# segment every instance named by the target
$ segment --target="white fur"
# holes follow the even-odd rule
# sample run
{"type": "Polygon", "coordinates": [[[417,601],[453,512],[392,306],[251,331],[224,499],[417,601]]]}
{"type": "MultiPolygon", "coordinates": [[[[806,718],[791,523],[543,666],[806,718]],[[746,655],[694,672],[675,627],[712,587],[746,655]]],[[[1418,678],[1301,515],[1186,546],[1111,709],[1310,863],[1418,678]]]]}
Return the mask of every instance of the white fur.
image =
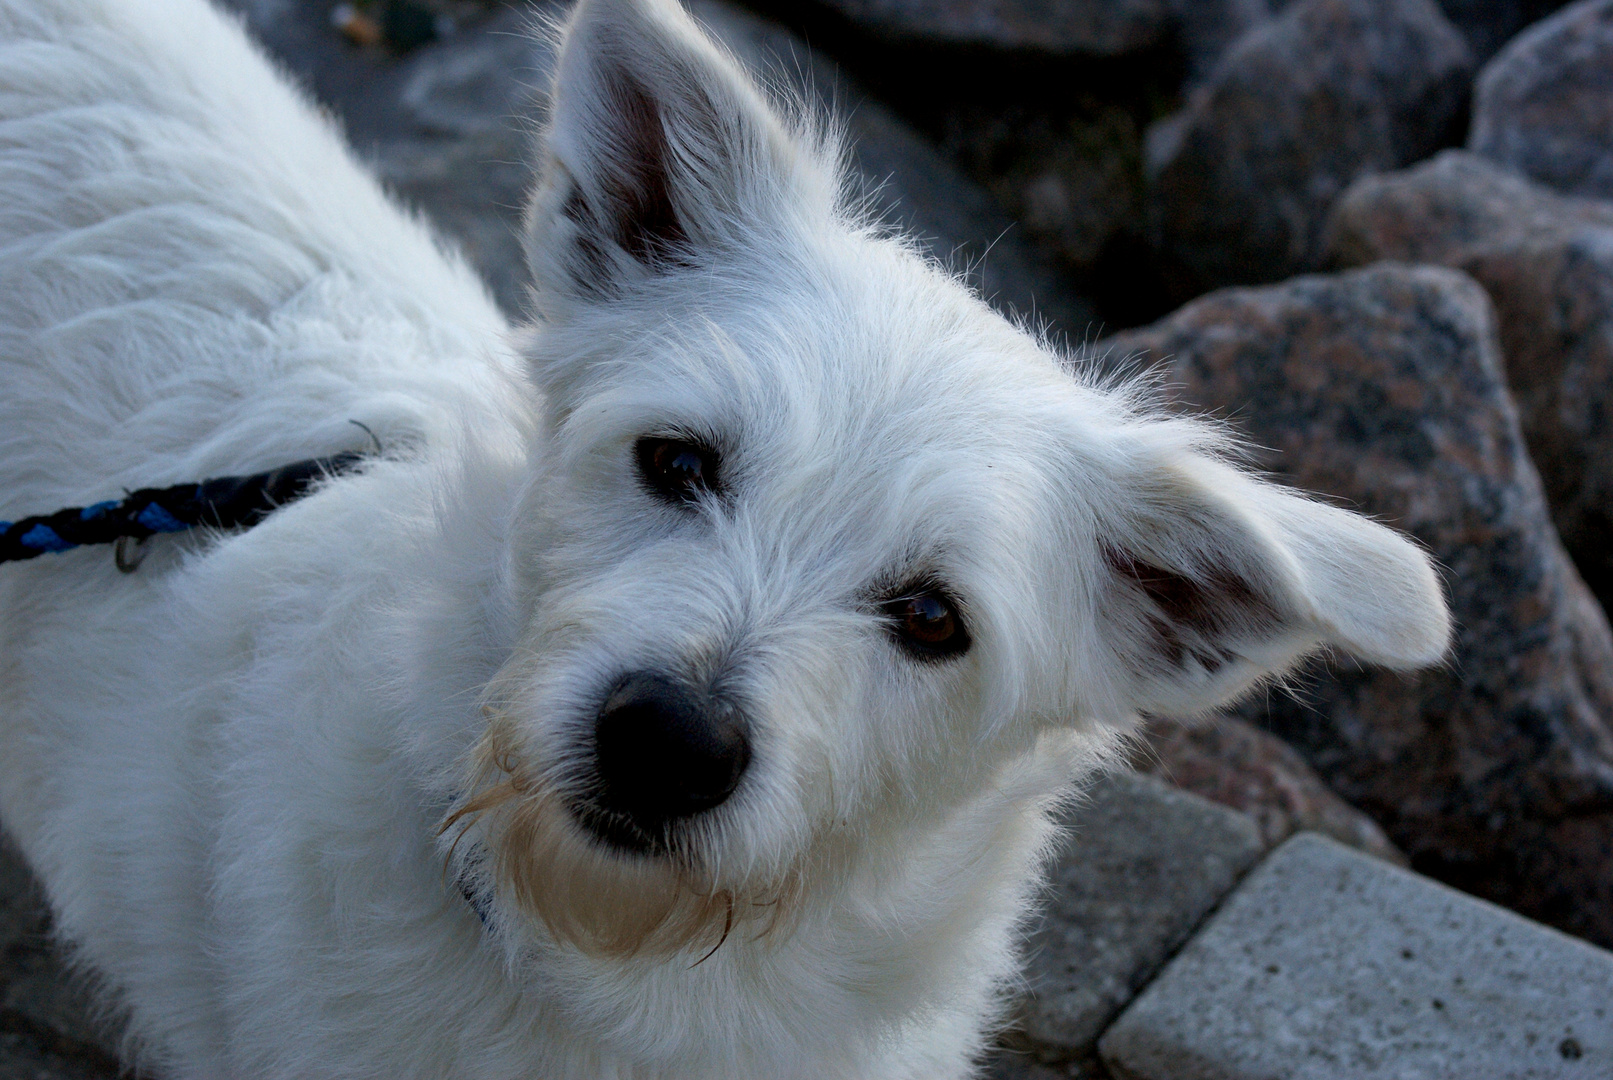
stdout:
{"type": "Polygon", "coordinates": [[[966,1076],[991,1027],[1057,794],[1103,760],[1138,712],[1207,709],[1327,644],[1401,667],[1437,660],[1448,636],[1440,590],[1423,554],[1388,530],[1240,473],[1215,428],[1151,413],[1135,393],[1074,378],[1048,349],[844,204],[832,143],[771,106],[669,0],[587,0],[568,31],[526,236],[542,323],[512,336],[470,271],[382,195],[323,120],[225,19],[198,0],[0,0],[0,518],[48,512],[139,488],[261,468],[367,444],[350,419],[375,429],[388,456],[238,534],[159,538],[138,574],[118,575],[105,548],[0,566],[0,818],[46,886],[63,934],[129,1019],[127,1049],[159,1075],[181,1077],[945,1079],[966,1076]],[[700,819],[681,880],[655,858],[607,853],[547,805],[610,678],[640,668],[721,673],[748,704],[756,755],[735,797],[700,819]],[[531,871],[586,924],[680,887],[738,898],[733,927],[713,953],[708,936],[606,953],[534,916],[495,868],[524,806],[558,846],[531,871]],[[943,580],[963,603],[974,646],[947,663],[914,662],[869,607],[870,590],[922,571],[943,580]],[[673,428],[701,432],[721,446],[729,495],[688,508],[661,504],[634,478],[634,439],[673,428]],[[676,249],[633,249],[646,147],[679,225],[676,249]],[[441,828],[470,798],[514,778],[521,797],[441,828]],[[652,106],[652,128],[623,121],[624,87],[652,106]],[[487,897],[486,926],[461,894],[462,881],[487,897]]]}

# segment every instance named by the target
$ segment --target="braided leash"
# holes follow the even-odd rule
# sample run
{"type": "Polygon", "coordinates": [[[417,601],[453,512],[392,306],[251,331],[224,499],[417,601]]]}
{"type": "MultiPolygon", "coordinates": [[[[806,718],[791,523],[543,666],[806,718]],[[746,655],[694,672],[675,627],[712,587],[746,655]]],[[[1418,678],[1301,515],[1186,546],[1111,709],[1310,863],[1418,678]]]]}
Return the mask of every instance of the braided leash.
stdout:
{"type": "Polygon", "coordinates": [[[200,526],[219,528],[251,528],[279,507],[303,496],[316,481],[343,473],[366,457],[359,452],[346,452],[332,456],[301,461],[262,473],[159,488],[139,489],[124,499],[102,502],[84,508],[70,508],[9,523],[0,522],[0,563],[24,560],[89,544],[119,543],[118,566],[129,571],[138,563],[128,562],[120,541],[141,541],[155,534],[177,532],[200,526]]]}

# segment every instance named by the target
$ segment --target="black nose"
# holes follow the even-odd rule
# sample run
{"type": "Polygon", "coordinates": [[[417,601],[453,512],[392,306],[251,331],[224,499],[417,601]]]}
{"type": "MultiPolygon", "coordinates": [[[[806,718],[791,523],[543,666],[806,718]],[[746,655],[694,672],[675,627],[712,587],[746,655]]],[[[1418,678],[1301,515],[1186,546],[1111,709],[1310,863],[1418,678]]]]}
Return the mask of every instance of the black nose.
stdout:
{"type": "Polygon", "coordinates": [[[743,719],[735,709],[657,674],[642,672],[625,676],[606,697],[595,724],[595,784],[589,802],[597,813],[584,813],[586,823],[615,844],[642,849],[662,839],[669,824],[719,806],[735,791],[750,759],[750,750],[743,719]]]}

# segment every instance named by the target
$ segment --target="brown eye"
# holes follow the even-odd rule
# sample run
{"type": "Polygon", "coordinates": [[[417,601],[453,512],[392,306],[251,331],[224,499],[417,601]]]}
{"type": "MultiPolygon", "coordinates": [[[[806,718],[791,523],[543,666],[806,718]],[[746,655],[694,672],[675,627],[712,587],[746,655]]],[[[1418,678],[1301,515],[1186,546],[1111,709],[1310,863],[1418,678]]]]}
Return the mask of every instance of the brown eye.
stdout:
{"type": "Polygon", "coordinates": [[[711,449],[698,443],[682,439],[648,437],[639,440],[636,446],[636,455],[641,476],[650,489],[670,502],[694,502],[702,493],[717,491],[717,456],[711,449]]]}
{"type": "Polygon", "coordinates": [[[955,604],[942,592],[933,588],[908,593],[885,602],[881,609],[890,621],[893,634],[908,651],[923,659],[941,659],[962,653],[971,643],[955,604]]]}

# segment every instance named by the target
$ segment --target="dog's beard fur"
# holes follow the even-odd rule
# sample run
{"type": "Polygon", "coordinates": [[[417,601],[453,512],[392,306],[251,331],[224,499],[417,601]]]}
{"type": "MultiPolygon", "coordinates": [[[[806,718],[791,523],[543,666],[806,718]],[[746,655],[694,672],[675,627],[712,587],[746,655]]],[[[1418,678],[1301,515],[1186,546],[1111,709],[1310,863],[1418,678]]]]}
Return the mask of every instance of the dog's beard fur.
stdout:
{"type": "Polygon", "coordinates": [[[754,941],[785,932],[799,907],[802,875],[798,865],[759,881],[723,882],[704,853],[710,842],[687,834],[654,855],[618,851],[588,833],[577,821],[558,785],[542,777],[542,770],[516,752],[513,725],[508,713],[490,706],[483,710],[490,724],[472,754],[473,794],[447,816],[441,830],[451,837],[450,864],[463,837],[474,829],[490,857],[486,869],[496,896],[558,940],[594,955],[619,957],[692,953],[702,963],[736,933],[754,941]]]}

